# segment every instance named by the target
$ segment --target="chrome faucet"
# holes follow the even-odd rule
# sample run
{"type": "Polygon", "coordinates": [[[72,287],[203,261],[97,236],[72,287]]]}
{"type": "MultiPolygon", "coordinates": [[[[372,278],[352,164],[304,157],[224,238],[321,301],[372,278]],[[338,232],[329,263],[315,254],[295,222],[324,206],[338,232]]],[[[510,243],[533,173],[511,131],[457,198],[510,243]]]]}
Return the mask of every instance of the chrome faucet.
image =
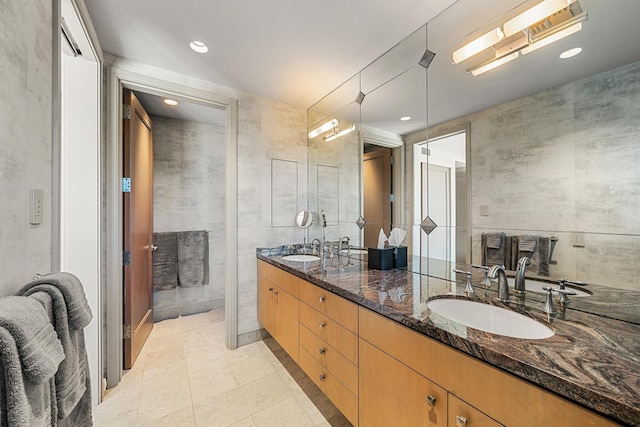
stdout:
{"type": "Polygon", "coordinates": [[[350,239],[348,236],[344,236],[339,239],[338,246],[338,255],[339,263],[344,266],[345,266],[350,264],[350,258],[351,254],[350,249],[350,239]],[[344,243],[346,242],[347,254],[346,252],[347,262],[345,265],[342,260],[343,254],[343,243],[344,243]]]}
{"type": "Polygon", "coordinates": [[[314,247],[316,242],[317,242],[319,251],[319,255],[323,258],[324,258],[324,245],[322,241],[320,239],[316,238],[311,241],[312,251],[314,247]]]}
{"type": "Polygon", "coordinates": [[[510,298],[507,277],[505,271],[505,267],[502,265],[494,265],[489,269],[488,273],[488,277],[492,279],[498,279],[498,292],[497,299],[502,302],[506,303],[510,302],[510,298]]]}
{"type": "Polygon", "coordinates": [[[527,266],[531,265],[531,260],[527,257],[523,257],[518,260],[515,278],[514,292],[518,294],[523,294],[526,292],[525,279],[525,271],[527,266]]]}
{"type": "Polygon", "coordinates": [[[338,248],[340,255],[342,252],[343,248],[342,244],[346,241],[347,246],[347,250],[349,248],[350,240],[351,239],[347,236],[344,236],[339,239],[338,248]]]}

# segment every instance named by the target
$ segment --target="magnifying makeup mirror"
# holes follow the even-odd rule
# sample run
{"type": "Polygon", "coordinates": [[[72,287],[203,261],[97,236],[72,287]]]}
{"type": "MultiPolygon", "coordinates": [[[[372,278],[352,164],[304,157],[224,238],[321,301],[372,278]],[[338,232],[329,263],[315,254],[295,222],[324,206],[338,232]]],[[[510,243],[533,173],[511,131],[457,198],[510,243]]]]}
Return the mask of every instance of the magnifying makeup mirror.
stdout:
{"type": "Polygon", "coordinates": [[[296,217],[296,223],[298,227],[303,228],[307,228],[311,226],[313,222],[313,217],[312,213],[308,210],[304,210],[300,212],[299,212],[296,217]]]}

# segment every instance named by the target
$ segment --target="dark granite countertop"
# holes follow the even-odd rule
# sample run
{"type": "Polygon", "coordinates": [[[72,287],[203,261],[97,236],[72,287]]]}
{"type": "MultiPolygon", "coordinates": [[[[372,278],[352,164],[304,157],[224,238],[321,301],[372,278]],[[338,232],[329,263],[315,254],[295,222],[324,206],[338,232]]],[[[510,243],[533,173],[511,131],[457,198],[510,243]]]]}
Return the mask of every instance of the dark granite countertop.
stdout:
{"type": "MultiPolygon", "coordinates": [[[[573,298],[568,309],[559,308],[559,314],[550,320],[542,310],[545,295],[530,292],[522,299],[513,296],[508,308],[548,324],[556,333],[553,337],[542,340],[527,340],[491,334],[432,316],[425,303],[432,298],[464,298],[504,307],[496,298],[496,284],[488,291],[476,286],[476,292],[469,298],[462,292],[465,276],[460,274],[453,280],[442,279],[448,269],[436,262],[424,268],[410,265],[409,269],[369,270],[366,262],[351,258],[349,265],[338,267],[328,266],[322,271],[320,261],[302,263],[283,260],[277,249],[257,249],[257,258],[269,263],[434,339],[588,408],[622,424],[640,426],[640,328],[637,311],[628,301],[638,301],[639,294],[595,285],[588,287],[593,295],[583,298],[573,298]],[[616,312],[623,312],[619,319],[616,312]],[[410,271],[417,270],[423,274],[410,271]]],[[[483,275],[478,271],[474,271],[474,282],[478,282],[483,275]]]]}

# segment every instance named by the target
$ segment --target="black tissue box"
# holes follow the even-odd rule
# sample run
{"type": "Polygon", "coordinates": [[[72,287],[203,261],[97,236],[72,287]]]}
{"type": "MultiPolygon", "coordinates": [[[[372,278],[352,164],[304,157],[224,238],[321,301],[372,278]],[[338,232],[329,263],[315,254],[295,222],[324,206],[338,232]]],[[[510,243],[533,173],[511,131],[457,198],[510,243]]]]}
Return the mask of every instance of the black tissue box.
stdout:
{"type": "Polygon", "coordinates": [[[368,269],[385,270],[392,269],[394,266],[394,248],[389,247],[382,249],[372,248],[368,248],[368,269]]]}
{"type": "Polygon", "coordinates": [[[407,267],[407,246],[400,246],[396,247],[389,247],[394,249],[393,266],[395,268],[400,268],[407,267]]]}

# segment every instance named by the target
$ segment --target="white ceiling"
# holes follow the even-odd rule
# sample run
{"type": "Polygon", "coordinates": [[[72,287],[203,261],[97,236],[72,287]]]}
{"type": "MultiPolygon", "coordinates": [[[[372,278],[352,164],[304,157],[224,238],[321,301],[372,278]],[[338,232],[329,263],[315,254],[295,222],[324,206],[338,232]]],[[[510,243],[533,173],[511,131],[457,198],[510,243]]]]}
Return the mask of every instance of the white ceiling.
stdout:
{"type": "MultiPolygon", "coordinates": [[[[428,38],[429,48],[437,54],[429,69],[429,122],[434,124],[513,99],[528,95],[640,59],[640,26],[636,21],[640,15],[640,0],[578,0],[590,15],[581,32],[478,77],[466,73],[467,63],[451,65],[451,51],[489,29],[540,0],[501,0],[497,1],[459,0],[325,0],[321,2],[307,0],[235,1],[159,0],[85,0],[104,51],[123,57],[206,80],[272,99],[307,108],[448,7],[447,11],[429,23],[428,38]],[[193,39],[205,41],[211,47],[208,54],[196,54],[189,49],[188,42],[193,39]],[[562,62],[557,55],[565,49],[574,46],[584,47],[583,54],[562,62]]],[[[396,120],[395,124],[381,120],[371,125],[401,134],[407,133],[398,127],[396,117],[407,114],[408,104],[404,98],[396,111],[386,116],[396,120]]],[[[380,104],[388,111],[395,104],[386,98],[380,104]]]]}

